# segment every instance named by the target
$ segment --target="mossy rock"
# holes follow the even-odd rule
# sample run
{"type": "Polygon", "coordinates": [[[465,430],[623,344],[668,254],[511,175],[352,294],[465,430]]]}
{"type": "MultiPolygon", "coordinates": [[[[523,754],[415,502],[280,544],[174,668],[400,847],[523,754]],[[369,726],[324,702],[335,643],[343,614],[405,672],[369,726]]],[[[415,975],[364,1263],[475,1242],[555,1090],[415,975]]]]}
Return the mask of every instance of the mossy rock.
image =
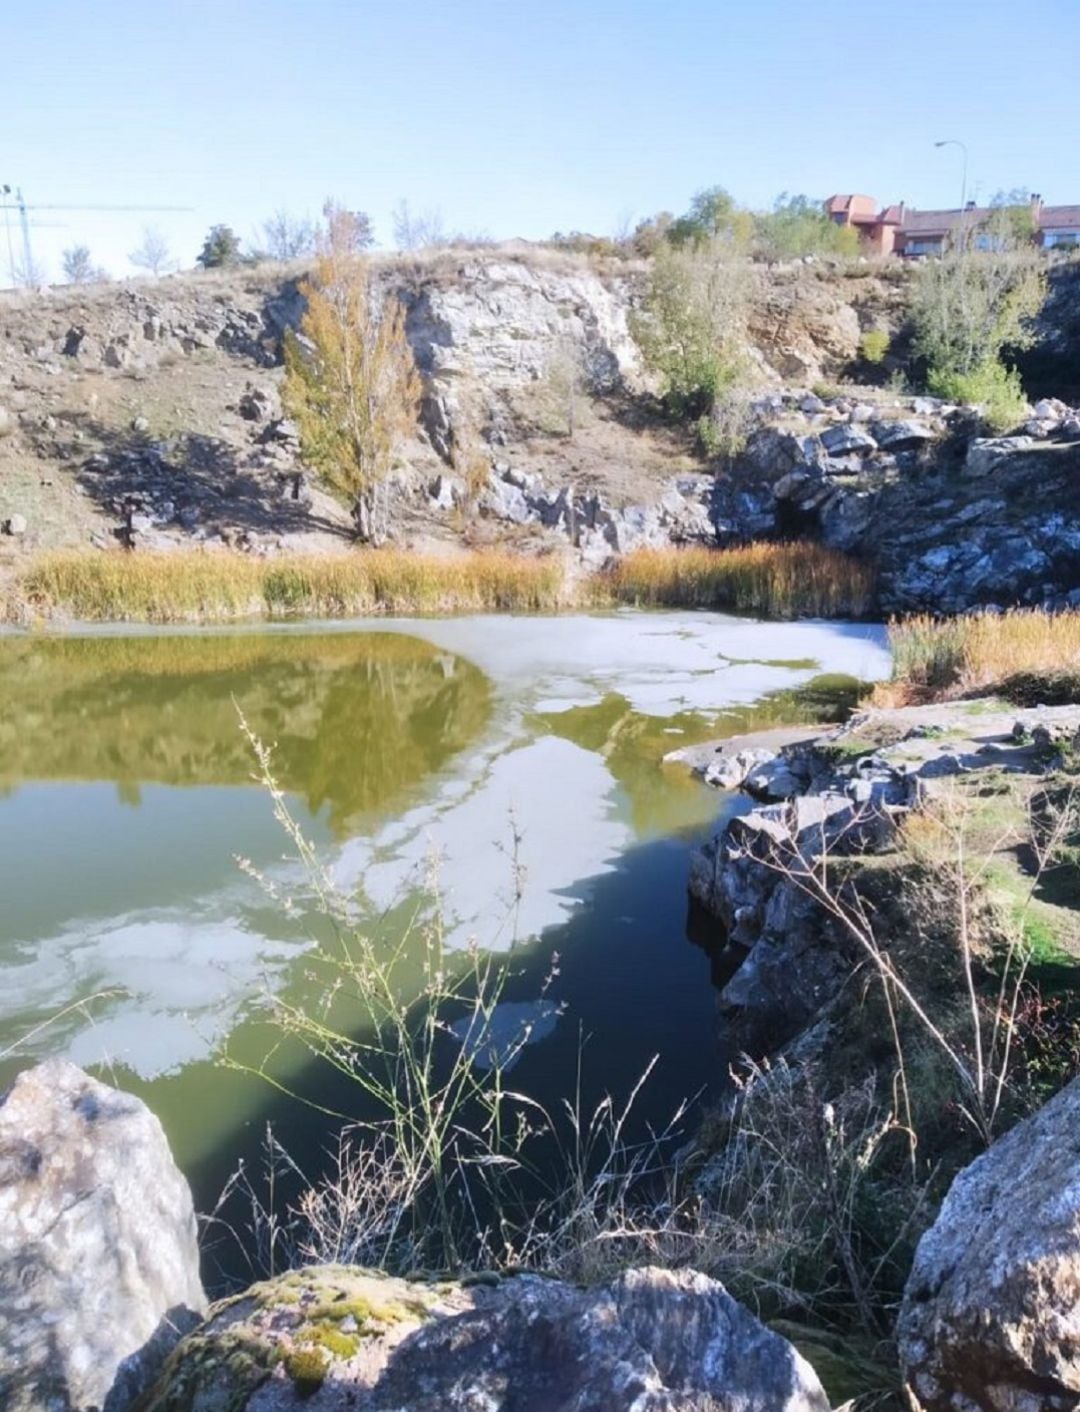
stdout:
{"type": "Polygon", "coordinates": [[[204,1324],[178,1346],[138,1412],[243,1412],[258,1392],[258,1405],[275,1408],[314,1401],[326,1380],[344,1372],[367,1352],[376,1364],[385,1356],[385,1347],[401,1340],[436,1314],[457,1312],[469,1303],[451,1286],[431,1286],[387,1277],[378,1272],[343,1266],[317,1266],[253,1285],[246,1293],[216,1303],[204,1324]],[[383,1352],[367,1346],[383,1344],[383,1352]]]}
{"type": "Polygon", "coordinates": [[[178,1347],[151,1396],[137,1412],[427,1412],[509,1411],[527,1407],[563,1412],[586,1407],[627,1408],[643,1388],[655,1407],[768,1408],[770,1412],[828,1412],[829,1403],[813,1370],[783,1338],[769,1331],[716,1282],[692,1271],[630,1270],[604,1286],[582,1288],[556,1279],[521,1273],[470,1286],[408,1282],[364,1270],[325,1265],[266,1282],[212,1310],[206,1322],[178,1347]]]}

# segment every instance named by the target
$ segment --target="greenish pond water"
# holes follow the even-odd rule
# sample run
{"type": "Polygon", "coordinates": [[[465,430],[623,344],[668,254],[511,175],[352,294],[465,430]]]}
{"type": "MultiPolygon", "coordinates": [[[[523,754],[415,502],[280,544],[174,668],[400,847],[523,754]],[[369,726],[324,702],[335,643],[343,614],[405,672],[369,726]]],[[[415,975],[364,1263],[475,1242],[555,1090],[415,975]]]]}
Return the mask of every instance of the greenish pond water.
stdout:
{"type": "MultiPolygon", "coordinates": [[[[261,1009],[270,993],[304,1000],[305,957],[320,935],[306,913],[290,919],[236,863],[243,858],[286,893],[299,884],[298,866],[262,785],[240,719],[273,750],[275,773],[295,816],[372,927],[395,927],[396,909],[437,857],[451,944],[516,950],[506,1018],[533,1015],[555,952],[561,960],[545,1014],[515,1072],[517,1086],[550,1102],[573,1090],[579,1057],[595,1086],[625,1093],[654,1054],[660,1058],[641,1103],[644,1118],[664,1119],[682,1098],[724,1078],[708,956],[686,939],[686,853],[736,801],[706,788],[662,756],[680,745],[772,724],[830,717],[845,686],[887,672],[883,632],[862,624],[765,624],[712,614],[627,612],[602,616],[401,621],[277,629],[0,637],[0,1085],[36,1058],[61,1053],[142,1094],[156,1111],[205,1210],[240,1157],[254,1155],[268,1119],[294,1155],[315,1157],[328,1143],[327,1120],[215,1060],[222,1048],[256,1063],[270,1044],[261,1009]]],[[[303,1057],[284,1052],[277,1062],[289,1082],[304,1087],[303,1057]]]]}

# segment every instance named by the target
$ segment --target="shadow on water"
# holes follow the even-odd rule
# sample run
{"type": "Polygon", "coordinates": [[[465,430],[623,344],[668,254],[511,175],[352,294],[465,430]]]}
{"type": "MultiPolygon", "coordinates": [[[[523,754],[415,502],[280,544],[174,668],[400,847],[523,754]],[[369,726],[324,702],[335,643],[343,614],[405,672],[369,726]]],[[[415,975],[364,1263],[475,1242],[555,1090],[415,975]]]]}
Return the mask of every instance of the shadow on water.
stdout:
{"type": "MultiPolygon", "coordinates": [[[[727,1060],[717,1019],[709,955],[687,940],[686,850],[705,836],[702,830],[692,830],[642,843],[615,860],[611,871],[578,882],[565,892],[579,904],[565,923],[549,928],[538,941],[511,952],[502,1004],[532,1003],[542,994],[561,1008],[555,1031],[528,1045],[513,1066],[512,1086],[554,1113],[579,1095],[582,1111],[589,1114],[607,1094],[621,1104],[655,1056],[659,1060],[634,1104],[626,1135],[631,1143],[663,1128],[688,1100],[693,1112],[720,1092],[726,1080],[727,1060]]],[[[227,1142],[186,1166],[199,1209],[209,1212],[240,1161],[252,1175],[263,1168],[267,1125],[309,1181],[328,1171],[339,1120],[326,1117],[327,1108],[354,1120],[378,1116],[357,1084],[320,1061],[308,1061],[288,1074],[289,1087],[309,1103],[266,1088],[256,1105],[246,1094],[244,1121],[227,1142]]],[[[190,1068],[175,1078],[156,1079],[152,1091],[159,1108],[172,1109],[171,1085],[191,1104],[199,1088],[213,1089],[216,1106],[232,1086],[237,1093],[252,1080],[205,1063],[198,1081],[190,1068]]],[[[206,1275],[217,1290],[251,1277],[246,1255],[234,1238],[220,1236],[209,1243],[206,1275]]],[[[269,1025],[254,1025],[239,1041],[251,1060],[268,1051],[277,1036],[269,1025]]],[[[556,1144],[546,1139],[532,1151],[541,1177],[557,1181],[561,1158],[556,1144]]],[[[250,1214],[242,1196],[221,1213],[239,1231],[250,1214]]],[[[296,1177],[278,1183],[277,1200],[282,1209],[300,1188],[296,1177]]]]}

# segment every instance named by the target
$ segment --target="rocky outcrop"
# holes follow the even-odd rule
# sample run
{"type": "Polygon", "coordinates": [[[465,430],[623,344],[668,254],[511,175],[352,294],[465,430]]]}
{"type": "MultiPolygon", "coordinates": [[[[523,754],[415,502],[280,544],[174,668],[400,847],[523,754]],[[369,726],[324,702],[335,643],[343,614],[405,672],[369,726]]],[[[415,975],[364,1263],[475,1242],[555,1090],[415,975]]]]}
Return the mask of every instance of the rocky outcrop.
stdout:
{"type": "Polygon", "coordinates": [[[730,947],[720,1003],[735,1045],[752,1053],[767,1052],[801,1032],[837,996],[861,954],[858,943],[813,885],[823,858],[888,851],[899,820],[958,777],[973,778],[982,770],[1039,774],[1050,757],[1080,731],[1080,705],[1010,711],[982,701],[862,712],[826,735],[768,751],[760,735],[749,750],[730,740],[711,755],[696,749],[691,766],[709,783],[742,790],[765,803],[727,820],[717,835],[690,856],[689,891],[696,904],[717,923],[716,948],[730,947]]]}
{"type": "Polygon", "coordinates": [[[410,1282],[344,1267],[318,1267],[287,1275],[223,1305],[177,1349],[149,1401],[146,1412],[200,1412],[227,1407],[233,1412],[278,1412],[305,1407],[314,1412],[474,1412],[628,1412],[670,1412],[698,1407],[723,1412],[828,1412],[828,1402],[812,1369],[790,1344],[766,1328],[714,1281],[690,1271],[631,1270],[604,1288],[581,1290],[552,1279],[524,1276],[467,1285],[410,1282]]]}
{"type": "MultiPolygon", "coordinates": [[[[379,517],[399,543],[424,546],[460,539],[464,519],[483,518],[478,543],[540,541],[553,550],[570,546],[589,569],[637,547],[805,537],[873,561],[880,571],[880,608],[885,612],[1080,602],[1080,531],[1073,511],[1080,458],[1080,413],[1063,402],[1042,397],[1013,436],[984,437],[974,412],[930,398],[899,398],[878,385],[829,396],[819,377],[878,376],[860,362],[863,334],[872,330],[900,336],[910,275],[900,261],[887,277],[869,266],[795,263],[753,269],[748,359],[760,384],[746,450],[724,469],[689,454],[686,432],[657,418],[650,380],[629,330],[647,271],[635,262],[605,261],[521,244],[376,258],[373,265],[383,295],[404,303],[407,332],[424,381],[423,432],[410,441],[382,492],[379,517]]],[[[261,552],[326,547],[351,533],[350,515],[304,467],[294,431],[277,407],[283,333],[302,318],[301,279],[268,267],[123,285],[54,289],[31,303],[15,295],[6,302],[0,373],[10,388],[0,413],[0,462],[36,458],[43,473],[32,492],[0,466],[0,523],[26,553],[53,539],[60,520],[70,541],[166,549],[195,542],[261,552]],[[123,378],[145,386],[145,411],[114,424],[118,398],[95,387],[123,378]],[[215,365],[207,380],[183,366],[191,359],[215,365]]]]}
{"type": "MultiPolygon", "coordinates": [[[[657,500],[646,504],[618,505],[596,491],[577,493],[572,486],[548,487],[539,476],[519,471],[506,462],[496,462],[489,475],[487,487],[478,503],[482,516],[516,525],[532,525],[562,536],[579,554],[586,567],[598,569],[617,556],[640,548],[661,547],[682,543],[715,543],[715,529],[712,521],[713,479],[707,475],[681,474],[657,487],[657,500]]],[[[448,479],[440,476],[428,489],[433,508],[448,509],[461,500],[465,489],[447,491],[448,479]]]]}
{"type": "Polygon", "coordinates": [[[20,1075],[0,1103],[0,1407],[12,1412],[122,1412],[152,1379],[173,1344],[196,1323],[204,1307],[191,1194],[174,1163],[159,1123],[140,1100],[98,1082],[64,1060],[50,1060],[20,1075]]]}
{"type": "Polygon", "coordinates": [[[899,1348],[907,1382],[923,1412],[1072,1412],[1080,1403],[1080,1346],[1077,1339],[1080,1275],[1080,1080],[1075,1080],[1033,1117],[1019,1124],[955,1178],[934,1224],[920,1241],[905,1292],[898,1328],[899,1348]]]}
{"type": "Polygon", "coordinates": [[[1020,603],[1062,605],[1080,602],[1080,526],[1070,508],[1080,480],[1080,417],[1062,403],[1037,403],[1031,420],[1013,436],[981,437],[975,413],[928,398],[864,402],[842,397],[825,400],[787,392],[758,403],[759,424],[730,474],[717,481],[713,516],[720,542],[781,535],[818,538],[830,547],[873,559],[879,567],[879,592],[882,610],[959,612],[974,607],[1020,603]]]}
{"type": "Polygon", "coordinates": [[[425,383],[424,419],[433,446],[449,460],[460,428],[462,386],[469,385],[482,401],[482,417],[498,435],[501,398],[541,380],[562,364],[565,377],[579,379],[593,393],[610,392],[641,377],[640,355],[627,327],[627,294],[611,289],[585,263],[473,257],[407,280],[395,270],[387,271],[387,288],[406,305],[406,333],[425,383]]]}
{"type": "Polygon", "coordinates": [[[910,270],[900,264],[888,272],[891,278],[882,279],[866,266],[847,266],[845,271],[828,263],[809,260],[756,268],[749,329],[755,354],[766,369],[785,382],[808,386],[820,381],[848,376],[860,359],[862,334],[871,329],[880,329],[891,338],[898,334],[907,316],[910,270]]]}

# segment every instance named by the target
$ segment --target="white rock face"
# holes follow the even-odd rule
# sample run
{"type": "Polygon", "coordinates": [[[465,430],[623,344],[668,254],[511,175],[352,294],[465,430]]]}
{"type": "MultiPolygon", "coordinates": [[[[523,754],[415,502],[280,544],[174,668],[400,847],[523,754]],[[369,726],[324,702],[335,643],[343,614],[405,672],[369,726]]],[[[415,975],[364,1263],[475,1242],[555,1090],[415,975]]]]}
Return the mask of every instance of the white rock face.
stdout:
{"type": "Polygon", "coordinates": [[[106,1086],[66,1061],[50,1060],[22,1074],[0,1102],[0,1404],[8,1412],[120,1412],[151,1380],[168,1350],[204,1309],[192,1199],[186,1182],[175,1165],[159,1122],[139,1099],[106,1086]]]}
{"type": "Polygon", "coordinates": [[[565,375],[579,377],[594,391],[604,391],[641,377],[640,357],[627,325],[627,301],[587,269],[561,268],[502,259],[466,261],[453,277],[434,275],[423,281],[417,290],[402,292],[407,308],[406,333],[429,391],[426,419],[436,445],[444,452],[451,442],[457,406],[457,384],[466,378],[486,399],[529,386],[560,367],[565,375]]]}
{"type": "Polygon", "coordinates": [[[596,275],[584,269],[570,273],[511,261],[475,262],[462,269],[460,277],[448,282],[434,280],[424,285],[409,312],[409,339],[425,372],[454,374],[467,372],[493,387],[525,384],[546,372],[563,345],[581,349],[586,372],[595,386],[610,386],[639,372],[639,355],[628,331],[625,302],[609,291],[596,275]]]}
{"type": "Polygon", "coordinates": [[[956,1177],[933,1227],[921,1238],[905,1294],[897,1333],[907,1382],[925,1412],[1071,1412],[1080,1405],[1080,1080],[1075,1080],[1033,1117],[1019,1124],[956,1177]]]}

